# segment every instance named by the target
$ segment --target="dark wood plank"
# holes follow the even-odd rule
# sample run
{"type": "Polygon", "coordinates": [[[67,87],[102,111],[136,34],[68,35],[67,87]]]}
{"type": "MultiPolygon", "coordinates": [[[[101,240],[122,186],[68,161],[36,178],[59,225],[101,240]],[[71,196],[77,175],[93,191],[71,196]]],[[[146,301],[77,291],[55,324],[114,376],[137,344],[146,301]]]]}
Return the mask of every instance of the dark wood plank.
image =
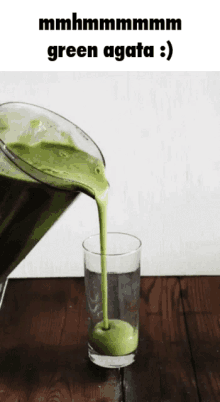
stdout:
{"type": "Polygon", "coordinates": [[[73,278],[69,279],[62,279],[10,280],[0,315],[1,326],[0,331],[0,402],[24,402],[28,401],[45,402],[53,401],[60,402],[69,402],[74,400],[87,401],[121,401],[121,383],[119,370],[111,370],[99,368],[90,362],[87,356],[87,316],[85,306],[85,299],[84,278],[73,278]]]}
{"type": "Polygon", "coordinates": [[[126,402],[135,401],[142,402],[177,401],[199,401],[197,394],[196,382],[191,361],[191,356],[188,343],[182,307],[179,282],[177,278],[146,277],[141,279],[140,331],[140,340],[136,362],[132,365],[124,369],[124,390],[126,402]]]}
{"type": "Polygon", "coordinates": [[[187,277],[181,279],[181,285],[187,329],[196,373],[196,378],[200,395],[201,401],[210,402],[220,401],[220,277],[187,277]]]}

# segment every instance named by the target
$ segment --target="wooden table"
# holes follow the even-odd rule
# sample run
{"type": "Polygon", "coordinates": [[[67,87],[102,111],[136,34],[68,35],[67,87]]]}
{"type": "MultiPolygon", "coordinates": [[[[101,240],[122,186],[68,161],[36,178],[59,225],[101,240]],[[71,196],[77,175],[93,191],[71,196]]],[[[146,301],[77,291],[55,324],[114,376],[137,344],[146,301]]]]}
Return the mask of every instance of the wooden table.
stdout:
{"type": "Polygon", "coordinates": [[[199,401],[210,402],[220,401],[220,277],[141,277],[140,340],[136,363],[124,369],[106,369],[95,366],[87,357],[87,319],[84,283],[84,278],[10,280],[8,286],[0,315],[1,326],[0,333],[0,402],[58,402],[95,401],[99,402],[116,401],[159,402],[199,401]]]}

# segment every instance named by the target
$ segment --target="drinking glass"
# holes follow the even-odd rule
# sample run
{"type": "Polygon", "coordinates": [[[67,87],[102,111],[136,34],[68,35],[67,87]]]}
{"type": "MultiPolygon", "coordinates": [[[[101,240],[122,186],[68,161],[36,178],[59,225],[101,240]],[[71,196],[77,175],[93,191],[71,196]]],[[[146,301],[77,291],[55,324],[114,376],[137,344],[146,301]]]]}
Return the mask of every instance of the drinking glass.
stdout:
{"type": "Polygon", "coordinates": [[[106,256],[107,278],[108,311],[109,329],[104,329],[102,323],[103,315],[102,281],[101,270],[100,235],[95,235],[88,238],[83,242],[85,279],[86,302],[89,319],[88,334],[89,338],[88,343],[88,354],[91,361],[100,366],[108,368],[120,368],[132,364],[135,360],[138,344],[139,322],[140,284],[140,273],[141,241],[136,237],[132,235],[124,233],[107,233],[107,252],[106,256]]]}

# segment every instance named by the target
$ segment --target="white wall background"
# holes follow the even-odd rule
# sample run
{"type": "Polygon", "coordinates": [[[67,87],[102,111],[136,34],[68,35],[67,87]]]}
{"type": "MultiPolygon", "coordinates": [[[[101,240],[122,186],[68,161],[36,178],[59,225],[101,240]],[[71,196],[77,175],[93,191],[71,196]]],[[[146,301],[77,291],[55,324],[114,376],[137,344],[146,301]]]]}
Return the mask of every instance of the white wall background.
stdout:
{"type": "MultiPolygon", "coordinates": [[[[101,149],[105,157],[107,166],[106,174],[111,186],[109,197],[108,230],[127,232],[138,236],[143,241],[142,260],[142,275],[181,275],[220,274],[220,73],[172,73],[145,72],[131,73],[84,73],[0,72],[0,102],[21,101],[37,104],[57,112],[75,123],[91,136],[101,149]]],[[[98,232],[98,217],[94,200],[85,195],[81,195],[10,276],[12,277],[83,276],[83,260],[81,243],[89,235],[98,232]]]]}

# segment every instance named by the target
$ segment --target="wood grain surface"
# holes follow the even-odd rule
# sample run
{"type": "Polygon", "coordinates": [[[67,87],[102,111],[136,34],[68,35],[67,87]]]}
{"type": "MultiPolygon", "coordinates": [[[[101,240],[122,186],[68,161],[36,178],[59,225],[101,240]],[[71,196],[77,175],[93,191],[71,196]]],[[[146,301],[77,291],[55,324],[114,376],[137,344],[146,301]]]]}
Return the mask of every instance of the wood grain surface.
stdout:
{"type": "Polygon", "coordinates": [[[156,278],[143,278],[141,285],[140,328],[140,341],[137,359],[135,363],[124,370],[125,401],[152,401],[156,402],[163,401],[198,401],[195,378],[191,362],[191,356],[186,332],[181,299],[179,282],[177,278],[156,278]]]}
{"type": "Polygon", "coordinates": [[[40,279],[10,279],[0,314],[0,402],[71,402],[76,401],[157,402],[189,401],[198,402],[214,402],[220,400],[220,377],[219,373],[220,335],[220,302],[219,295],[220,279],[216,277],[141,277],[140,334],[139,346],[135,363],[127,368],[118,370],[101,368],[90,362],[87,356],[87,320],[84,278],[40,279]]]}
{"type": "Polygon", "coordinates": [[[121,383],[119,370],[102,369],[92,364],[87,357],[87,318],[85,306],[85,295],[83,279],[62,279],[10,280],[1,313],[1,321],[0,342],[1,346],[0,357],[0,402],[22,402],[31,401],[36,402],[109,401],[121,401],[121,383]]]}
{"type": "Polygon", "coordinates": [[[196,375],[196,379],[200,400],[206,402],[218,402],[220,399],[220,277],[196,277],[194,278],[181,278],[182,296],[186,321],[186,325],[193,364],[196,375]]]}

